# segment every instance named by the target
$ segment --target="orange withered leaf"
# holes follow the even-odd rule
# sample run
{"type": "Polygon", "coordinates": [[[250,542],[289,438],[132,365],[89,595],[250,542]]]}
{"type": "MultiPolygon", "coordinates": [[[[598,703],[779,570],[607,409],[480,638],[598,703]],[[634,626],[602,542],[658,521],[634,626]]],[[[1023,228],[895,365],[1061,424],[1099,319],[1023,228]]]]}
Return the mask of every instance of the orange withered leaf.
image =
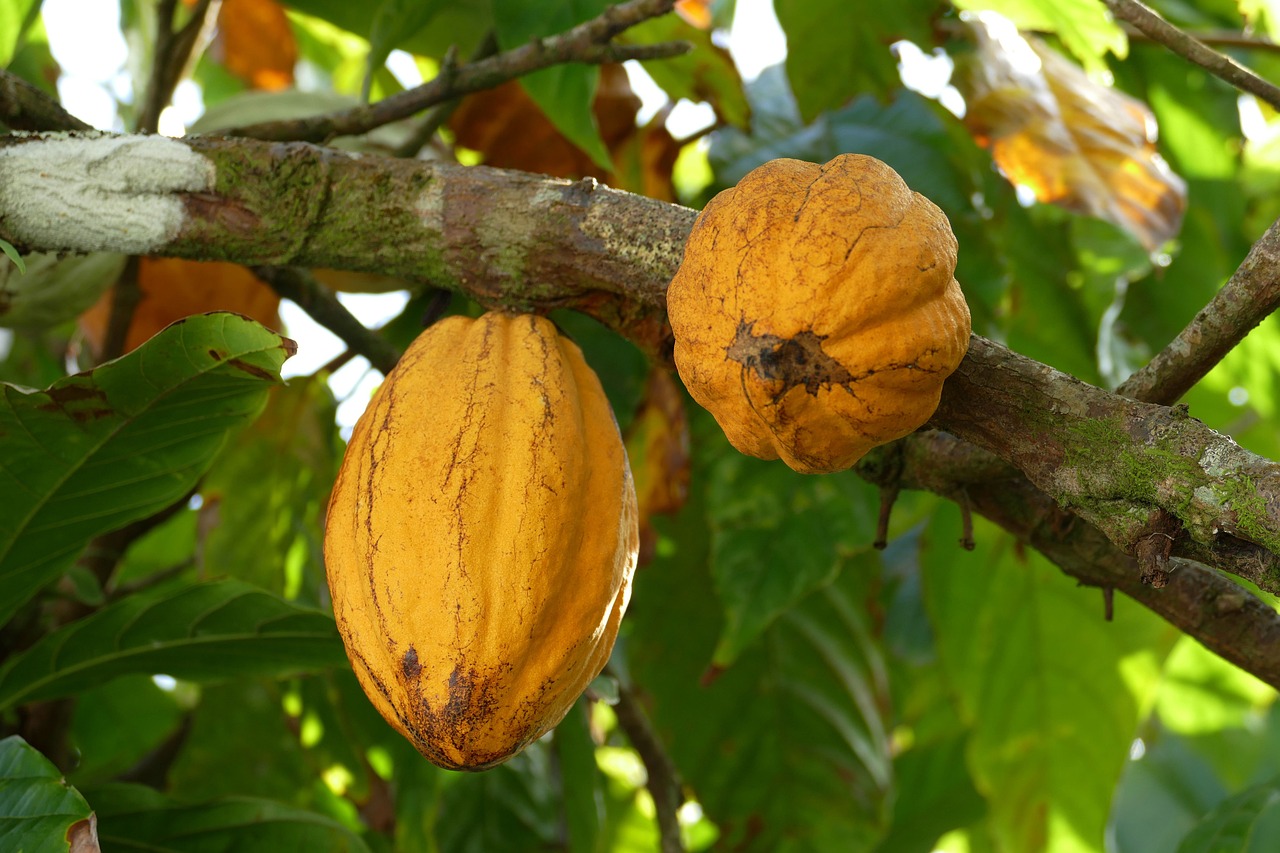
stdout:
{"type": "Polygon", "coordinates": [[[218,34],[213,50],[228,71],[245,81],[253,89],[275,91],[287,88],[293,83],[294,67],[298,59],[298,49],[284,9],[274,0],[223,0],[218,19],[218,34]]]}
{"type": "Polygon", "coordinates": [[[690,475],[690,446],[689,427],[680,386],[668,370],[656,366],[650,372],[641,404],[627,432],[626,444],[637,492],[640,534],[640,564],[644,565],[652,559],[656,538],[652,525],[652,516],[677,513],[687,500],[690,475]]]}
{"type": "Polygon", "coordinates": [[[979,52],[967,80],[965,123],[979,143],[990,149],[993,159],[1010,181],[1033,191],[1037,200],[1109,221],[1129,232],[1150,252],[1177,234],[1186,205],[1186,186],[1155,150],[1155,118],[1144,103],[1089,78],[1083,70],[1034,37],[1018,33],[1008,21],[985,12],[974,20],[979,52]]]}

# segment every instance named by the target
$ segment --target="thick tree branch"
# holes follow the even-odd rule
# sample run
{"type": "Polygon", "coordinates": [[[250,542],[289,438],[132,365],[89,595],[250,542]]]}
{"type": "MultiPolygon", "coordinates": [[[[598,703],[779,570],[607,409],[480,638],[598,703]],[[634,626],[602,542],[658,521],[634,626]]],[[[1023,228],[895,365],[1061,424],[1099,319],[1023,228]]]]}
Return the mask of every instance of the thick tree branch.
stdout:
{"type": "Polygon", "coordinates": [[[14,130],[33,131],[66,131],[91,130],[91,126],[67,112],[58,102],[33,85],[4,69],[0,69],[0,123],[14,130]]]}
{"type": "Polygon", "coordinates": [[[1201,67],[1240,90],[1251,94],[1275,108],[1280,109],[1280,89],[1230,58],[1210,48],[1199,40],[1169,23],[1137,0],[1103,0],[1107,7],[1117,19],[1131,24],[1154,41],[1158,42],[1189,61],[1201,67]]]}
{"type": "MultiPolygon", "coordinates": [[[[661,361],[670,362],[670,331],[665,319],[664,288],[680,262],[694,211],[584,182],[574,183],[491,169],[353,156],[300,144],[98,136],[80,139],[0,137],[0,236],[28,250],[119,250],[266,265],[321,266],[386,273],[466,292],[486,304],[528,310],[572,307],[599,318],[661,361]]],[[[1280,686],[1273,639],[1280,635],[1277,615],[1213,573],[1179,560],[1190,559],[1252,578],[1265,588],[1280,589],[1274,546],[1280,541],[1280,470],[1179,411],[1107,393],[975,336],[968,356],[947,385],[933,424],[992,451],[999,459],[967,447],[964,477],[937,445],[907,444],[908,470],[924,471],[932,464],[953,476],[925,486],[945,494],[964,489],[974,509],[1024,536],[1068,572],[1087,582],[1121,589],[1243,667],[1280,686]],[[1143,586],[1135,558],[1152,520],[1162,512],[1178,520],[1182,530],[1171,550],[1170,585],[1159,591],[1143,586]],[[929,461],[911,463],[912,452],[927,452],[929,461]]]]}
{"type": "Polygon", "coordinates": [[[1134,399],[1169,405],[1177,401],[1232,350],[1256,326],[1280,307],[1280,219],[1254,245],[1243,262],[1227,283],[1174,340],[1148,364],[1136,372],[1117,389],[1117,393],[1134,399]]]}
{"type": "Polygon", "coordinates": [[[574,62],[592,64],[666,58],[686,53],[692,46],[682,42],[657,45],[630,46],[613,44],[610,40],[620,33],[646,20],[670,12],[675,0],[629,0],[605,10],[601,15],[560,34],[540,39],[485,59],[468,63],[421,85],[375,103],[336,113],[293,120],[262,123],[223,131],[224,135],[268,140],[322,142],[338,136],[357,135],[408,117],[430,107],[554,65],[574,62]]]}

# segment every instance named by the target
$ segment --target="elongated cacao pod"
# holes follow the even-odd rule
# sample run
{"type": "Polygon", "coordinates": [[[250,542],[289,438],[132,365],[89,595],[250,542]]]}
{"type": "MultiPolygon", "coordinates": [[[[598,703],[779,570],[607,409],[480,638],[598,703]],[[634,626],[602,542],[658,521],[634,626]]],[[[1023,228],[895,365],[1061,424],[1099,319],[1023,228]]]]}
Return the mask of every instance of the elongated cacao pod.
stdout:
{"type": "Polygon", "coordinates": [[[329,505],[325,542],[327,573],[336,617],[352,666],[369,698],[387,720],[430,760],[445,768],[479,770],[503,762],[556,725],[607,661],[627,604],[638,548],[636,498],[623,444],[601,385],[578,348],[542,317],[491,312],[480,318],[447,317],[422,333],[387,378],[354,429],[329,505]]]}

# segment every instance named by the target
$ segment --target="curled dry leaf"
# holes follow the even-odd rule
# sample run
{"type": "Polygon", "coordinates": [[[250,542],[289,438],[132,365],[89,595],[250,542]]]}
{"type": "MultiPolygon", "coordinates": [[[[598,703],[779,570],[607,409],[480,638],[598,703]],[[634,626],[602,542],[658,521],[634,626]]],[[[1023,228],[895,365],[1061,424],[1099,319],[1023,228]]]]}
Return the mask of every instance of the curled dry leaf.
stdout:
{"type": "Polygon", "coordinates": [[[282,6],[274,0],[223,0],[218,16],[218,32],[213,51],[229,71],[255,90],[279,91],[292,85],[298,50],[289,21],[282,6]]]}
{"type": "Polygon", "coordinates": [[[1032,189],[1037,200],[1109,221],[1130,232],[1150,252],[1177,234],[1186,205],[1186,186],[1155,150],[1155,117],[1141,101],[1093,81],[1078,67],[1034,37],[1018,33],[1008,20],[992,13],[980,13],[973,21],[979,50],[967,81],[965,122],[979,143],[989,148],[996,163],[1013,183],[1032,189]]]}
{"type": "Polygon", "coordinates": [[[712,24],[712,17],[711,0],[677,0],[675,7],[676,12],[689,23],[701,29],[709,29],[712,24]]]}
{"type": "MultiPolygon", "coordinates": [[[[271,328],[279,328],[279,296],[244,266],[221,262],[204,262],[167,258],[140,258],[138,276],[140,300],[135,308],[125,341],[125,352],[132,351],[171,323],[184,317],[215,311],[234,311],[271,328]]],[[[100,353],[106,339],[114,292],[113,288],[108,290],[79,318],[79,327],[94,354],[100,353]]]]}

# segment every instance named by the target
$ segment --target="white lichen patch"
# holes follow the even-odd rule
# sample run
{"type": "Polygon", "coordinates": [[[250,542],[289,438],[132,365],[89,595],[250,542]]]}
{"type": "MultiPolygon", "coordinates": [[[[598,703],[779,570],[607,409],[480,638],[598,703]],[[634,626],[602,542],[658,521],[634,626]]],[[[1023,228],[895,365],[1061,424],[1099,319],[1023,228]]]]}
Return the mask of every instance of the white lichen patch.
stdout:
{"type": "Polygon", "coordinates": [[[1199,460],[1199,465],[1203,471],[1211,477],[1220,478],[1238,471],[1242,463],[1240,448],[1232,441],[1223,436],[1220,441],[1212,443],[1206,446],[1199,460]]]}
{"type": "Polygon", "coordinates": [[[105,251],[144,254],[156,252],[178,234],[187,215],[179,193],[213,190],[216,170],[213,162],[179,141],[161,136],[51,136],[0,149],[0,214],[6,231],[19,241],[44,249],[84,252],[105,251]]]}
{"type": "Polygon", "coordinates": [[[413,209],[427,231],[438,234],[444,231],[444,201],[443,182],[439,180],[432,180],[415,201],[413,209]]]}

